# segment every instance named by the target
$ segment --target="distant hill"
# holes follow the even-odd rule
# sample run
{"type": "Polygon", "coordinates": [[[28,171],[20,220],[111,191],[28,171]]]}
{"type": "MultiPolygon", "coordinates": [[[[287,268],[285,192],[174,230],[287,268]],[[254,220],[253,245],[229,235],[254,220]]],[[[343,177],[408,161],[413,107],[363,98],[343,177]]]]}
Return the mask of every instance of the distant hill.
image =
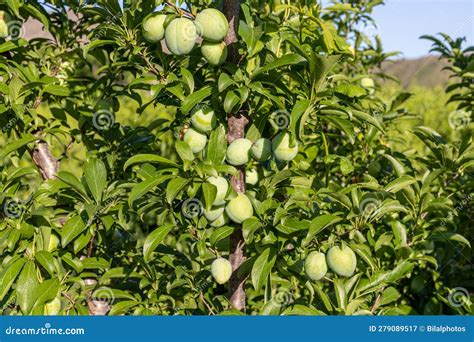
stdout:
{"type": "Polygon", "coordinates": [[[448,83],[450,74],[449,70],[442,70],[449,64],[443,60],[440,60],[438,56],[428,56],[416,59],[403,59],[385,63],[382,68],[383,72],[396,77],[400,80],[400,84],[405,88],[409,87],[411,84],[415,84],[431,88],[435,87],[439,85],[444,86],[448,83]]]}

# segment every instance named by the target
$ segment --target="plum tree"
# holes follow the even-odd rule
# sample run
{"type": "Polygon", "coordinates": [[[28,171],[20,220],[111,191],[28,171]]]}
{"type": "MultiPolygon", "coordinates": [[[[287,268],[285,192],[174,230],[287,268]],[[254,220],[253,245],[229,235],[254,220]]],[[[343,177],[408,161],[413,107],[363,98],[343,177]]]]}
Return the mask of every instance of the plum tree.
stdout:
{"type": "Polygon", "coordinates": [[[165,31],[165,37],[166,45],[171,52],[176,55],[183,55],[188,54],[192,51],[195,46],[198,35],[196,27],[193,22],[189,19],[185,18],[176,18],[171,21],[167,27],[165,31]]]}
{"type": "Polygon", "coordinates": [[[472,49],[458,47],[462,40],[436,38],[437,50],[455,64],[450,106],[466,113],[460,122],[446,122],[444,126],[462,124],[459,130],[448,127],[440,135],[427,126],[410,129],[426,147],[415,155],[401,152],[392,142],[399,122],[422,111],[406,101],[409,95],[403,91],[383,91],[376,85],[384,79],[383,71],[374,72],[391,54],[382,51],[380,43],[357,28],[370,21],[371,3],[353,0],[327,7],[323,1],[201,1],[93,1],[11,0],[0,3],[0,10],[15,16],[13,22],[3,21],[4,35],[16,21],[41,23],[49,39],[30,39],[28,34],[0,40],[0,191],[0,313],[25,316],[45,312],[45,301],[58,297],[66,315],[198,315],[246,313],[250,315],[405,314],[431,312],[460,315],[473,313],[470,303],[454,307],[448,299],[454,285],[469,284],[472,233],[466,227],[472,213],[467,209],[472,197],[472,127],[464,124],[472,110],[472,49]],[[234,270],[224,286],[208,286],[212,264],[217,255],[230,261],[234,270]],[[113,301],[91,297],[100,285],[116,296],[113,301]],[[323,254],[336,243],[344,245],[327,252],[325,277],[323,254]],[[294,300],[279,300],[281,288],[294,300]],[[438,265],[450,264],[449,272],[438,265]]]}
{"type": "Polygon", "coordinates": [[[229,184],[227,180],[223,177],[219,176],[210,176],[207,180],[208,183],[213,185],[217,188],[217,192],[213,204],[215,206],[219,206],[225,204],[225,198],[227,194],[229,188],[229,184]]]}
{"type": "Polygon", "coordinates": [[[350,247],[346,246],[333,246],[327,253],[327,263],[330,268],[336,273],[341,276],[348,277],[352,276],[356,269],[357,259],[355,254],[350,247]]]}
{"type": "Polygon", "coordinates": [[[204,41],[201,46],[201,52],[203,56],[210,65],[217,66],[223,64],[227,58],[228,52],[227,45],[223,42],[208,42],[204,41]]]}
{"type": "Polygon", "coordinates": [[[229,27],[228,22],[226,18],[223,13],[216,9],[211,8],[207,8],[197,14],[195,21],[198,28],[200,34],[204,40],[212,42],[221,42],[225,38],[228,33],[229,27]]]}
{"type": "Polygon", "coordinates": [[[225,209],[227,214],[232,221],[236,223],[241,223],[247,219],[253,216],[253,209],[252,204],[248,197],[244,193],[240,193],[228,202],[225,209]]]}
{"type": "Polygon", "coordinates": [[[145,40],[151,43],[157,43],[163,39],[165,35],[165,23],[168,17],[167,15],[156,13],[150,15],[143,20],[142,27],[142,33],[145,40]]]}
{"type": "Polygon", "coordinates": [[[315,251],[311,251],[308,255],[305,260],[304,265],[304,269],[307,276],[312,280],[320,280],[325,276],[327,272],[327,268],[326,257],[323,253],[315,251]]]}
{"type": "Polygon", "coordinates": [[[278,160],[287,162],[293,160],[296,156],[298,152],[298,144],[296,141],[292,144],[290,141],[290,135],[286,132],[281,132],[273,139],[272,144],[273,153],[274,157],[278,160]]]}
{"type": "Polygon", "coordinates": [[[246,164],[249,160],[249,152],[253,143],[249,140],[244,138],[240,138],[233,141],[228,147],[226,153],[226,159],[229,164],[236,166],[242,165],[246,164]]]}
{"type": "Polygon", "coordinates": [[[216,258],[212,263],[211,268],[211,272],[213,277],[218,284],[223,284],[227,282],[230,278],[232,273],[232,267],[231,263],[227,260],[223,258],[216,258]]]}
{"type": "Polygon", "coordinates": [[[197,131],[192,128],[189,128],[184,135],[183,140],[185,142],[190,146],[193,153],[198,153],[202,151],[205,147],[207,142],[207,136],[197,131]]]}
{"type": "Polygon", "coordinates": [[[258,161],[265,161],[269,159],[271,157],[272,153],[272,144],[270,140],[266,138],[260,138],[253,143],[251,149],[251,154],[254,159],[258,161]]]}
{"type": "Polygon", "coordinates": [[[213,110],[208,106],[198,106],[193,112],[191,119],[191,123],[195,129],[203,133],[209,132],[215,128],[217,122],[215,114],[213,110]]]}

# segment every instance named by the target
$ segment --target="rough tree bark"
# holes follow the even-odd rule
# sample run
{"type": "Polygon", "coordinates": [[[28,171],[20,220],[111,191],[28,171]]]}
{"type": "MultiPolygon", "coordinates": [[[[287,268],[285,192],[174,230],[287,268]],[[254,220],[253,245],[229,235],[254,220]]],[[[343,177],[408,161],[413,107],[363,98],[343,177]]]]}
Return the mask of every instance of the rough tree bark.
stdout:
{"type": "MultiPolygon", "coordinates": [[[[46,141],[38,141],[30,152],[33,161],[41,173],[43,179],[46,180],[54,179],[59,171],[59,162],[51,152],[50,147],[46,141]]],[[[110,305],[106,301],[93,299],[90,292],[87,301],[90,315],[106,315],[110,309],[110,305]]],[[[93,285],[97,284],[97,280],[85,278],[84,281],[86,285],[93,285]]],[[[39,130],[34,134],[40,139],[41,139],[43,131],[39,130]]],[[[61,219],[61,224],[65,224],[65,220],[61,219]]]]}
{"type": "MultiPolygon", "coordinates": [[[[242,229],[239,225],[230,238],[230,253],[229,260],[232,266],[233,273],[229,281],[229,299],[234,308],[245,312],[246,302],[246,298],[244,288],[246,277],[239,276],[237,270],[245,260],[245,243],[242,233],[242,229]]],[[[239,0],[224,0],[223,12],[229,22],[229,32],[225,40],[229,50],[228,61],[237,64],[240,58],[238,51],[234,44],[237,40],[238,25],[240,12],[240,4],[239,0]]],[[[229,143],[239,138],[244,138],[245,134],[245,128],[249,121],[246,110],[240,110],[239,112],[229,114],[228,119],[228,130],[227,139],[229,143]]],[[[245,192],[245,165],[239,169],[239,173],[231,178],[231,184],[234,190],[241,193],[245,192]]]]}

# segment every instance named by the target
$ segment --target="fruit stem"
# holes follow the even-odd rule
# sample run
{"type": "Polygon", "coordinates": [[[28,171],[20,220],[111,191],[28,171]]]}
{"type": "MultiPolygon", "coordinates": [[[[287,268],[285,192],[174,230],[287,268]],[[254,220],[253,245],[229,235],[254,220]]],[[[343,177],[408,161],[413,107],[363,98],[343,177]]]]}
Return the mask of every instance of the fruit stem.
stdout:
{"type": "Polygon", "coordinates": [[[186,17],[193,19],[195,18],[194,14],[179,7],[174,3],[171,1],[166,1],[165,4],[171,7],[177,11],[181,16],[186,17]]]}

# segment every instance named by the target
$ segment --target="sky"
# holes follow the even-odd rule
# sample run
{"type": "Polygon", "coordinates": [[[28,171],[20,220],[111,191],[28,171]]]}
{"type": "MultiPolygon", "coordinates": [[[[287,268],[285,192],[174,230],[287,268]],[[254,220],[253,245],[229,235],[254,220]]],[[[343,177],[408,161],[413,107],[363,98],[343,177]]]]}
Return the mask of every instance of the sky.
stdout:
{"type": "Polygon", "coordinates": [[[403,52],[403,57],[412,58],[426,55],[430,48],[431,44],[429,41],[419,39],[420,35],[427,34],[433,35],[439,32],[443,32],[456,37],[465,36],[467,40],[465,46],[474,45],[474,0],[387,0],[385,5],[376,7],[373,14],[374,18],[378,24],[378,31],[381,36],[385,51],[399,51],[403,52]]]}

